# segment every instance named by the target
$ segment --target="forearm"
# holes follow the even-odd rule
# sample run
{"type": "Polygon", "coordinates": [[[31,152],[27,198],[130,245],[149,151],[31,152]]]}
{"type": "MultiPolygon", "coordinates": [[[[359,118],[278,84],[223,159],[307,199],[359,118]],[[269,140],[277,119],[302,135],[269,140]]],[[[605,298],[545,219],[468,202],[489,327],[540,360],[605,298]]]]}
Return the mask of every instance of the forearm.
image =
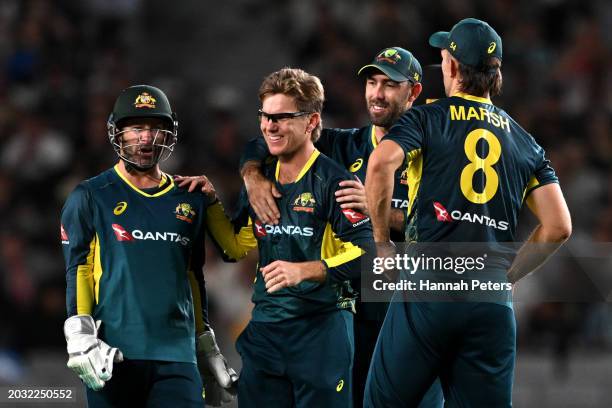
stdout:
{"type": "Polygon", "coordinates": [[[566,235],[547,229],[539,224],[532,233],[527,241],[519,250],[507,274],[508,281],[513,284],[525,276],[536,270],[548,260],[563,244],[567,239],[566,235]]]}
{"type": "Polygon", "coordinates": [[[251,177],[257,176],[261,176],[261,162],[254,160],[249,160],[244,163],[241,167],[240,172],[241,177],[246,184],[247,179],[251,177]]]}
{"type": "Polygon", "coordinates": [[[310,261],[298,263],[302,272],[301,281],[310,281],[321,282],[325,281],[326,275],[326,267],[322,261],[310,261]]]}
{"type": "Polygon", "coordinates": [[[393,194],[394,181],[393,177],[395,169],[388,165],[382,165],[372,169],[369,166],[366,178],[366,195],[370,213],[370,217],[373,228],[373,233],[375,242],[388,242],[390,234],[389,232],[392,192],[393,194]]]}
{"type": "Polygon", "coordinates": [[[232,223],[225,213],[221,203],[218,202],[208,207],[207,212],[207,227],[216,245],[230,258],[236,260],[243,258],[249,251],[257,245],[252,236],[252,231],[250,226],[244,227],[236,234],[232,223]]]}
{"type": "Polygon", "coordinates": [[[405,211],[400,209],[392,208],[390,211],[390,216],[389,223],[391,229],[400,233],[403,233],[405,229],[405,211]]]}

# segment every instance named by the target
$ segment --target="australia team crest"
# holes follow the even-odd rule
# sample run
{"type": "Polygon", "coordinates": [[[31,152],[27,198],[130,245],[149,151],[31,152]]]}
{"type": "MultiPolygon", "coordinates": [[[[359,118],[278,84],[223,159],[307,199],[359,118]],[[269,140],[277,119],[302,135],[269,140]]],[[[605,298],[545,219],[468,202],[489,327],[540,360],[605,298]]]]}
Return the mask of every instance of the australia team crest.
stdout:
{"type": "Polygon", "coordinates": [[[184,221],[188,223],[192,223],[196,215],[196,213],[193,209],[191,205],[187,203],[179,203],[176,208],[174,212],[177,219],[184,221]]]}
{"type": "Polygon", "coordinates": [[[156,102],[157,102],[155,98],[147,92],[143,92],[137,96],[135,100],[134,105],[136,108],[149,108],[154,109],[156,106],[156,102]]]}
{"type": "Polygon", "coordinates": [[[293,203],[294,207],[293,208],[294,211],[308,212],[310,213],[314,212],[314,209],[316,202],[312,193],[306,192],[307,193],[302,193],[295,199],[293,203]]]}

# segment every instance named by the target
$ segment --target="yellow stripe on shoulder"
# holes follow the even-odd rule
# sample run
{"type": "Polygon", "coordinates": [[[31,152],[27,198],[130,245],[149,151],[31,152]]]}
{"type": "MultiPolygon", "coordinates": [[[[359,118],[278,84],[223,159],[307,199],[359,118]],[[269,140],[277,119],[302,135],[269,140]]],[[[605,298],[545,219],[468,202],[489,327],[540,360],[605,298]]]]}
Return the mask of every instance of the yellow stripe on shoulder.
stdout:
{"type": "Polygon", "coordinates": [[[321,246],[321,259],[324,260],[328,267],[333,268],[353,260],[361,256],[365,251],[349,242],[345,242],[335,236],[330,223],[327,223],[321,246]]]}

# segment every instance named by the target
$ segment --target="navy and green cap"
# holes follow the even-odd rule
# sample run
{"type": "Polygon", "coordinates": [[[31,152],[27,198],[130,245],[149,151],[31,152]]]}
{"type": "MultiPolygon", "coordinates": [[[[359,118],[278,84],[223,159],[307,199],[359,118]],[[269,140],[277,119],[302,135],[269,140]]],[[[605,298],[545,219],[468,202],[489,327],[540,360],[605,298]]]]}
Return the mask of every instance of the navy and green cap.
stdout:
{"type": "Polygon", "coordinates": [[[449,32],[437,32],[431,35],[429,39],[429,44],[434,47],[448,50],[457,60],[463,64],[477,68],[484,68],[490,57],[496,57],[502,60],[502,41],[500,37],[492,27],[484,21],[473,18],[466,18],[457,23],[449,32]]]}
{"type": "Polygon", "coordinates": [[[398,82],[402,82],[409,81],[413,83],[417,83],[422,81],[422,69],[420,64],[416,58],[408,51],[400,47],[386,48],[379,52],[371,63],[363,67],[358,71],[358,75],[368,72],[372,69],[376,69],[382,72],[392,80],[398,82]]]}
{"type": "Polygon", "coordinates": [[[158,88],[148,85],[137,85],[126,88],[122,91],[116,101],[111,115],[111,119],[115,124],[124,119],[133,118],[156,118],[165,119],[171,124],[176,120],[168,99],[164,92],[158,88]]]}

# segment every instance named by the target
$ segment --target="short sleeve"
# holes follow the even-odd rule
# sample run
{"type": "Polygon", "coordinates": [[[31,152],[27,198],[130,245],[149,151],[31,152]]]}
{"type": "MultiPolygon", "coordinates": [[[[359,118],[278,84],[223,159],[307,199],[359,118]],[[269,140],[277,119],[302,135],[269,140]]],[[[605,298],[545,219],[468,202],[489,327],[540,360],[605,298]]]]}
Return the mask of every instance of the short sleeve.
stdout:
{"type": "Polygon", "coordinates": [[[542,186],[553,183],[558,183],[558,178],[548,159],[546,158],[544,149],[538,145],[536,143],[534,148],[535,166],[534,171],[526,187],[524,197],[526,197],[534,190],[542,186]]]}
{"type": "Polygon", "coordinates": [[[397,123],[393,125],[387,134],[382,140],[391,140],[395,142],[408,154],[411,152],[422,148],[424,144],[425,132],[426,127],[425,122],[425,116],[420,107],[416,107],[409,110],[401,116],[397,123]]]}

